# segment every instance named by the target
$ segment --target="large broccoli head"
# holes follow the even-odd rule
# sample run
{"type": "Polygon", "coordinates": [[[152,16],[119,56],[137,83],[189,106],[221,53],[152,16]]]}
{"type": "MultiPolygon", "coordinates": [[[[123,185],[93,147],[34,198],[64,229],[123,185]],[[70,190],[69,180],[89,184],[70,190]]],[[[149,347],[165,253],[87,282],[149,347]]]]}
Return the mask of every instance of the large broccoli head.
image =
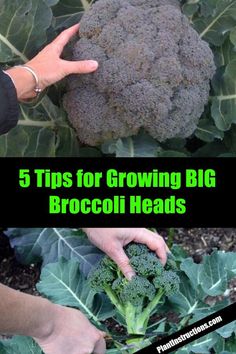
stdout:
{"type": "Polygon", "coordinates": [[[69,79],[68,92],[65,96],[64,103],[71,122],[75,128],[81,141],[91,145],[97,145],[107,140],[134,135],[143,127],[152,136],[160,141],[175,137],[186,137],[192,134],[208,100],[209,92],[209,82],[213,75],[215,70],[213,55],[207,43],[202,40],[198,34],[191,26],[187,18],[182,14],[178,0],[98,0],[82,18],[80,26],[80,38],[73,48],[73,60],[96,59],[99,63],[99,68],[96,73],[83,76],[73,76],[69,79]]]}

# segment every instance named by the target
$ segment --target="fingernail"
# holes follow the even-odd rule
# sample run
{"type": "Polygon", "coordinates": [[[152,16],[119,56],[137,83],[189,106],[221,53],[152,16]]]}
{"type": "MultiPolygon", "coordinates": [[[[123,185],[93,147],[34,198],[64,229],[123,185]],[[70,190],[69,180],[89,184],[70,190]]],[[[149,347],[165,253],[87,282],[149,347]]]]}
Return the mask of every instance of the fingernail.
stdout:
{"type": "Polygon", "coordinates": [[[133,272],[129,272],[126,274],[126,278],[130,281],[135,275],[135,273],[133,272]]]}
{"type": "Polygon", "coordinates": [[[91,69],[95,69],[94,70],[98,68],[98,62],[96,61],[90,60],[88,63],[91,69]]]}

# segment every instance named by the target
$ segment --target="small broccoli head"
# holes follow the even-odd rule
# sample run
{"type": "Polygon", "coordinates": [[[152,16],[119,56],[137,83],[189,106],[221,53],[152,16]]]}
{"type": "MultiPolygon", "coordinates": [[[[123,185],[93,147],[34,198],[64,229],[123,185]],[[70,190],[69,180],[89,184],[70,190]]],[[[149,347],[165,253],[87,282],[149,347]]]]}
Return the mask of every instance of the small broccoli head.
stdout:
{"type": "Polygon", "coordinates": [[[155,254],[150,252],[151,253],[144,254],[140,256],[135,256],[130,258],[130,263],[133,268],[138,275],[146,277],[157,276],[161,276],[164,270],[163,266],[158,258],[155,254]]]}
{"type": "Polygon", "coordinates": [[[210,84],[209,83],[215,71],[215,67],[212,52],[209,46],[191,26],[187,18],[182,14],[179,0],[97,0],[83,17],[80,24],[80,39],[74,46],[72,60],[96,59],[99,63],[99,68],[95,73],[82,76],[71,76],[68,81],[68,92],[65,96],[64,102],[70,121],[75,128],[81,141],[90,145],[97,145],[109,139],[115,139],[136,134],[142,127],[153,137],[161,141],[175,137],[187,137],[192,134],[208,100],[210,84]]]}
{"type": "Polygon", "coordinates": [[[125,251],[129,258],[134,256],[138,256],[149,253],[150,252],[147,246],[143,244],[135,243],[130,243],[127,247],[126,245],[125,251]]]}
{"type": "Polygon", "coordinates": [[[124,287],[122,293],[121,291],[120,297],[123,303],[130,303],[134,306],[143,306],[143,305],[146,299],[147,300],[151,301],[154,297],[156,292],[155,288],[146,278],[138,276],[134,276],[124,287]]]}
{"type": "Polygon", "coordinates": [[[173,295],[179,291],[180,278],[179,277],[175,272],[171,271],[164,271],[162,275],[158,277],[155,277],[153,281],[154,286],[158,289],[160,288],[163,289],[164,292],[166,296],[170,296],[173,295]]]}
{"type": "Polygon", "coordinates": [[[98,292],[104,292],[107,287],[111,287],[113,282],[115,279],[115,274],[110,268],[105,265],[104,264],[102,259],[97,266],[89,273],[88,280],[90,285],[92,289],[98,292]]]}

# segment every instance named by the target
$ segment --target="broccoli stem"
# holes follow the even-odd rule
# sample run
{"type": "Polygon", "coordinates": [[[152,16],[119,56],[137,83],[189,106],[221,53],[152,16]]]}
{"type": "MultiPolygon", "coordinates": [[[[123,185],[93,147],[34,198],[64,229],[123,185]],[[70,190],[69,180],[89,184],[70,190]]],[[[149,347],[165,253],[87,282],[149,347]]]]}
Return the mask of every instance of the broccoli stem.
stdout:
{"type": "Polygon", "coordinates": [[[137,326],[137,319],[136,314],[138,310],[138,307],[133,306],[132,304],[128,302],[126,305],[125,310],[125,318],[127,326],[127,331],[129,334],[143,334],[142,332],[140,333],[139,327],[138,329],[137,326]]]}
{"type": "Polygon", "coordinates": [[[135,332],[132,333],[139,334],[145,334],[147,329],[149,319],[153,311],[156,307],[160,301],[164,293],[164,291],[163,289],[159,289],[159,290],[155,297],[141,313],[141,314],[136,317],[135,326],[135,332]]]}
{"type": "Polygon", "coordinates": [[[120,314],[124,317],[125,317],[125,309],[114,292],[111,288],[112,287],[107,287],[104,289],[107,295],[112,303],[118,310],[120,314]]]}

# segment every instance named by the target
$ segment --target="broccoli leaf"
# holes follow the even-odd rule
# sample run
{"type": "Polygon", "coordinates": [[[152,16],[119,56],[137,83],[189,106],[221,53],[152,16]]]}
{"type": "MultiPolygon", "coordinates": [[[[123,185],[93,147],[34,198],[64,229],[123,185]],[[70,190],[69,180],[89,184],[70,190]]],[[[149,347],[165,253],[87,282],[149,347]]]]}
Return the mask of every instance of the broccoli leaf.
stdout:
{"type": "Polygon", "coordinates": [[[29,264],[42,260],[44,265],[56,262],[62,257],[66,259],[74,259],[80,262],[81,270],[84,274],[88,274],[91,269],[101,257],[101,252],[89,242],[84,233],[80,230],[75,230],[63,228],[39,228],[29,229],[19,228],[17,229],[10,229],[7,234],[10,239],[11,245],[15,250],[17,257],[22,263],[29,264]]]}
{"type": "Polygon", "coordinates": [[[20,336],[16,336],[11,339],[1,340],[0,341],[0,354],[14,354],[18,353],[31,354],[42,354],[42,351],[38,345],[34,342],[32,338],[28,337],[20,336]]]}
{"type": "Polygon", "coordinates": [[[209,350],[214,346],[218,339],[218,336],[213,332],[193,342],[194,343],[188,346],[190,352],[201,354],[199,353],[209,354],[209,350]]]}
{"type": "Polygon", "coordinates": [[[127,138],[117,139],[119,140],[107,142],[102,145],[102,149],[103,153],[108,154],[114,154],[118,157],[157,157],[158,150],[161,150],[160,145],[151,137],[147,134],[142,132],[136,136],[131,137],[127,138]]]}
{"type": "Polygon", "coordinates": [[[60,0],[52,9],[54,17],[55,22],[54,26],[56,29],[66,27],[72,26],[73,24],[78,23],[84,11],[88,10],[90,6],[91,0],[60,0]]]}
{"type": "Polygon", "coordinates": [[[220,336],[224,338],[228,338],[231,337],[234,332],[236,328],[236,321],[234,321],[230,323],[225,326],[222,327],[216,330],[216,331],[220,336]]]}
{"type": "Polygon", "coordinates": [[[34,157],[79,156],[79,143],[72,128],[67,124],[64,113],[56,106],[51,101],[48,96],[44,96],[37,104],[29,107],[25,105],[21,105],[21,112],[17,127],[16,127],[7,134],[0,136],[0,156],[5,157],[34,157]]]}
{"type": "Polygon", "coordinates": [[[224,263],[222,259],[219,255],[217,251],[215,251],[209,256],[204,256],[200,273],[199,274],[199,280],[201,285],[203,289],[208,295],[213,296],[222,295],[227,288],[228,279],[227,274],[224,267],[224,263]]]}
{"type": "Polygon", "coordinates": [[[50,27],[52,19],[52,11],[46,1],[36,0],[35,1],[29,0],[11,0],[13,1],[1,0],[0,19],[0,62],[5,63],[12,61],[19,60],[25,62],[34,55],[46,40],[46,30],[50,27]]]}
{"type": "Polygon", "coordinates": [[[212,106],[211,110],[212,116],[218,129],[224,131],[229,130],[232,123],[236,123],[236,88],[235,84],[236,76],[236,58],[227,65],[225,71],[221,68],[217,73],[214,78],[212,82],[213,87],[214,91],[214,95],[212,99],[212,106]]]}
{"type": "Polygon", "coordinates": [[[208,119],[201,119],[195,132],[195,136],[200,139],[206,142],[212,142],[216,139],[218,139],[222,140],[224,137],[224,133],[218,129],[217,128],[213,123],[214,122],[208,119]]]}
{"type": "Polygon", "coordinates": [[[61,259],[58,263],[46,265],[42,270],[40,281],[37,285],[37,288],[39,292],[55,303],[66,306],[77,308],[81,311],[98,326],[101,327],[100,321],[110,317],[113,313],[113,308],[105,298],[95,294],[88,284],[88,283],[80,271],[80,263],[73,260],[67,262],[65,259],[61,259]]]}
{"type": "Polygon", "coordinates": [[[202,16],[197,18],[194,22],[194,26],[199,33],[201,38],[214,45],[217,46],[221,45],[224,41],[226,37],[228,32],[233,29],[236,23],[236,4],[234,0],[222,0],[216,1],[202,0],[200,3],[202,16]]]}

